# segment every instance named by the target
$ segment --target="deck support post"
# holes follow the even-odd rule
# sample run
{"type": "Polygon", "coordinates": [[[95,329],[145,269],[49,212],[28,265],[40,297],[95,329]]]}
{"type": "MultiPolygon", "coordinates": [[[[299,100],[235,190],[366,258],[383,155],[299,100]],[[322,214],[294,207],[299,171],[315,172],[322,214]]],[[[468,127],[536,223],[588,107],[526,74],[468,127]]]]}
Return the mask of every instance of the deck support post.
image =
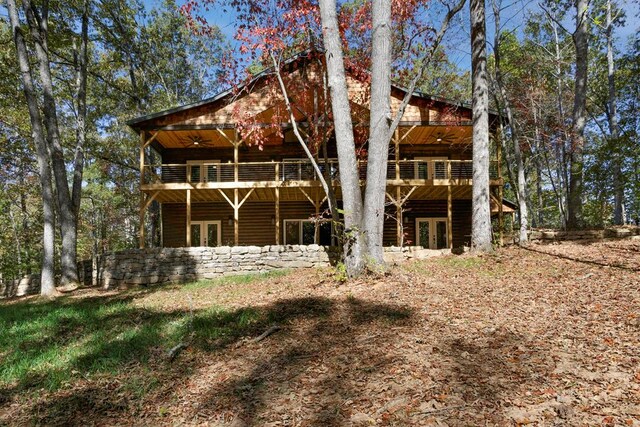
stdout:
{"type": "Polygon", "coordinates": [[[192,246],[191,237],[191,190],[186,190],[186,244],[187,248],[192,246]]]}
{"type": "MultiPolygon", "coordinates": [[[[239,245],[239,191],[236,187],[234,190],[234,244],[235,246],[239,245]]],[[[239,141],[237,128],[234,132],[234,139],[233,143],[234,153],[234,182],[238,184],[239,178],[239,148],[240,143],[239,141]]]]}
{"type": "Polygon", "coordinates": [[[446,170],[448,182],[447,189],[447,239],[449,248],[453,250],[453,236],[452,230],[453,226],[452,221],[452,188],[451,184],[452,172],[452,166],[451,161],[447,161],[446,165],[446,170]]]}
{"type": "MultiPolygon", "coordinates": [[[[401,189],[398,185],[396,188],[396,201],[397,201],[396,205],[397,239],[397,246],[402,247],[403,245],[403,214],[401,200],[401,189]]],[[[396,163],[396,175],[398,175],[398,163],[396,163]]]]}
{"type": "MultiPolygon", "coordinates": [[[[401,199],[401,189],[398,185],[396,188],[396,234],[397,246],[402,247],[403,245],[403,220],[402,205],[399,203],[401,199]]],[[[395,180],[398,181],[400,180],[400,162],[399,164],[400,156],[399,148],[400,146],[400,140],[399,127],[394,132],[395,164],[395,180]]]]}
{"type": "Polygon", "coordinates": [[[453,250],[453,236],[452,230],[453,226],[452,221],[452,188],[450,184],[447,187],[447,239],[449,248],[453,250]]]}
{"type": "Polygon", "coordinates": [[[140,137],[139,161],[140,175],[140,193],[139,216],[139,246],[142,250],[145,246],[145,228],[144,224],[145,216],[145,196],[144,192],[142,188],[145,183],[144,172],[145,174],[145,168],[144,164],[145,158],[144,153],[144,149],[146,141],[146,132],[141,130],[140,137]]]}
{"type": "Polygon", "coordinates": [[[503,192],[502,175],[501,164],[502,156],[501,143],[500,143],[502,136],[498,130],[498,134],[496,137],[496,146],[497,168],[497,175],[499,184],[498,191],[498,226],[499,240],[498,242],[501,247],[504,243],[503,230],[504,226],[503,213],[503,192]]]}
{"type": "MultiPolygon", "coordinates": [[[[275,244],[280,246],[280,198],[279,185],[275,189],[275,244]]],[[[275,181],[279,182],[280,171],[279,170],[280,163],[276,161],[275,166],[275,181]]]]}

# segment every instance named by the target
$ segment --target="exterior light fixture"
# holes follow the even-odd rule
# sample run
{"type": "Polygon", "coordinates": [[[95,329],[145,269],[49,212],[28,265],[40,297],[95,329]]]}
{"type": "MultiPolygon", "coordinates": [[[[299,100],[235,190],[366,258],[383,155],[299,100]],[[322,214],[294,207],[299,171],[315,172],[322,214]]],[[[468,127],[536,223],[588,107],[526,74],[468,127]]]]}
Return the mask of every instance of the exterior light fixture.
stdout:
{"type": "Polygon", "coordinates": [[[228,224],[229,226],[233,225],[233,218],[234,217],[230,216],[228,218],[228,224]]]}
{"type": "Polygon", "coordinates": [[[273,216],[271,216],[271,225],[275,225],[275,217],[273,216]]]}

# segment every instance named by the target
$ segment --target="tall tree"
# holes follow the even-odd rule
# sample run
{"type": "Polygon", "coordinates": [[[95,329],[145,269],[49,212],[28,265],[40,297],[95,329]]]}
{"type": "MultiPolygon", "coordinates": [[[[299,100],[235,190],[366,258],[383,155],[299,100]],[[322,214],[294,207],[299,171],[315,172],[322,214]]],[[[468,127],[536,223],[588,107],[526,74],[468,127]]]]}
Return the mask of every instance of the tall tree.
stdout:
{"type": "Polygon", "coordinates": [[[501,0],[492,0],[495,27],[494,30],[494,61],[495,77],[494,81],[496,90],[494,96],[498,100],[497,105],[501,113],[503,112],[506,117],[506,122],[503,127],[508,129],[508,136],[503,131],[500,136],[503,140],[508,137],[511,142],[514,156],[517,176],[516,183],[516,193],[520,225],[519,230],[519,243],[524,246],[528,241],[528,226],[527,183],[525,177],[525,170],[520,137],[521,131],[512,108],[510,99],[507,93],[503,76],[501,58],[502,29],[500,24],[501,20],[501,0]]]}
{"type": "Polygon", "coordinates": [[[21,26],[15,0],[7,0],[7,7],[11,24],[23,86],[24,93],[28,108],[31,121],[32,135],[36,150],[38,163],[43,206],[44,227],[43,232],[43,254],[41,272],[41,295],[48,297],[57,296],[54,279],[54,232],[55,224],[54,201],[48,151],[36,90],[29,62],[29,56],[21,26]]]}
{"type": "Polygon", "coordinates": [[[486,66],[486,32],[484,0],[470,0],[471,44],[472,87],[473,135],[473,173],[472,196],[472,249],[484,252],[492,250],[491,228],[489,196],[489,133],[488,110],[488,84],[486,66]]]}
{"type": "Polygon", "coordinates": [[[587,97],[588,63],[588,0],[575,0],[576,20],[576,29],[572,36],[576,53],[576,65],[574,89],[574,102],[572,116],[572,126],[570,160],[571,159],[568,201],[568,215],[567,228],[576,229],[583,227],[582,209],[583,197],[583,174],[584,162],[585,130],[587,114],[586,105],[587,97]]]}

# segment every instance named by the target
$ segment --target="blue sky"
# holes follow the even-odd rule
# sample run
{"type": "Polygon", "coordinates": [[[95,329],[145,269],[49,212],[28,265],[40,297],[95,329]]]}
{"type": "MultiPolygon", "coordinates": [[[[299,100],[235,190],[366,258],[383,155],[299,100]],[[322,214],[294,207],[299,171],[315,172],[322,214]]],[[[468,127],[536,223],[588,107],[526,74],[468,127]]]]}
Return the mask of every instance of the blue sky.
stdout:
{"type": "MultiPolygon", "coordinates": [[[[468,25],[468,9],[465,9],[458,14],[457,19],[462,25],[452,28],[445,37],[445,43],[452,61],[462,69],[470,69],[470,57],[468,25]]],[[[539,10],[538,3],[525,0],[503,0],[503,4],[506,8],[501,20],[504,27],[520,32],[526,16],[539,10]]],[[[617,45],[620,50],[626,46],[628,39],[640,31],[639,3],[632,0],[621,0],[627,16],[625,25],[617,30],[618,41],[617,45]]],[[[230,41],[235,34],[234,15],[229,9],[226,13],[219,7],[211,9],[205,16],[209,22],[218,26],[230,41]]],[[[494,32],[494,24],[489,2],[487,2],[487,37],[489,44],[488,48],[490,51],[494,32]]],[[[145,4],[148,8],[160,6],[163,0],[145,0],[145,4]]],[[[572,22],[567,22],[567,28],[571,28],[572,22]]],[[[175,0],[181,5],[181,0],[175,0]]]]}

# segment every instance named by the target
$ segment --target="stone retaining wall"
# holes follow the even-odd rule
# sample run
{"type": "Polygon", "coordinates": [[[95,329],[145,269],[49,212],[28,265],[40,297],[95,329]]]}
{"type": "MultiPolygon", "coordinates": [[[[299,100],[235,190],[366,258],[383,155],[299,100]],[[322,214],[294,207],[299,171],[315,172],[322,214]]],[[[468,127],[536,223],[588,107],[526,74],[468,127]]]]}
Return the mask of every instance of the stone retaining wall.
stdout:
{"type": "MultiPolygon", "coordinates": [[[[171,282],[182,283],[200,279],[212,278],[226,274],[240,274],[254,272],[264,272],[276,269],[283,269],[325,267],[334,264],[338,258],[337,248],[314,245],[271,245],[269,246],[250,246],[203,248],[162,248],[134,249],[105,255],[99,258],[96,269],[93,268],[91,260],[80,263],[79,270],[84,285],[111,288],[133,285],[152,285],[171,282]]],[[[640,227],[625,227],[600,230],[589,230],[572,232],[549,230],[535,230],[530,233],[531,241],[592,240],[640,236],[640,227]]],[[[5,297],[22,296],[39,292],[39,275],[30,275],[18,280],[0,282],[0,298],[5,297]]],[[[385,251],[385,260],[391,264],[411,259],[422,259],[448,253],[449,250],[434,251],[416,247],[387,247],[385,251]]],[[[505,239],[505,244],[514,243],[509,239],[505,239]]]]}
{"type": "MultiPolygon", "coordinates": [[[[640,227],[629,226],[617,227],[598,230],[565,231],[555,230],[533,230],[529,231],[529,240],[541,242],[560,241],[591,240],[599,240],[611,238],[627,238],[636,236],[640,236],[640,227]]],[[[503,240],[505,244],[512,244],[517,243],[517,235],[512,236],[505,236],[503,240]]]]}

